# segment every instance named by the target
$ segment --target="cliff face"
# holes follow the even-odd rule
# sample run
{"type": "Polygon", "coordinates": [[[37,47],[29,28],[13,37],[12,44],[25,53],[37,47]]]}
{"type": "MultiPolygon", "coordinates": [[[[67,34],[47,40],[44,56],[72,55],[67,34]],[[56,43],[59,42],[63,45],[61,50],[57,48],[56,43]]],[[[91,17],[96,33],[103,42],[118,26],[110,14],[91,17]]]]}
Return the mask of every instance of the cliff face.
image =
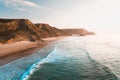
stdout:
{"type": "Polygon", "coordinates": [[[35,24],[37,28],[38,27],[41,33],[40,36],[43,38],[52,37],[65,36],[70,36],[71,34],[63,30],[55,28],[56,27],[51,27],[50,25],[46,24],[35,24]]]}
{"type": "Polygon", "coordinates": [[[88,31],[84,29],[65,29],[63,30],[72,34],[77,34],[81,36],[83,36],[87,35],[88,31]]]}
{"type": "Polygon", "coordinates": [[[88,35],[95,35],[95,32],[88,32],[88,35]]]}
{"type": "Polygon", "coordinates": [[[30,21],[27,19],[0,19],[0,44],[7,43],[9,43],[21,41],[33,41],[40,40],[42,41],[41,37],[42,38],[54,37],[63,36],[71,36],[71,34],[77,34],[81,36],[90,35],[96,34],[93,32],[88,32],[87,30],[83,29],[60,29],[53,27],[49,26],[51,25],[45,24],[34,24],[30,21]]]}
{"type": "Polygon", "coordinates": [[[80,28],[82,29],[63,29],[63,30],[72,34],[76,34],[82,36],[90,35],[94,35],[96,33],[92,32],[88,32],[86,29],[80,28]]]}
{"type": "Polygon", "coordinates": [[[63,30],[55,28],[56,27],[52,27],[47,24],[35,24],[35,25],[30,21],[27,19],[0,19],[0,43],[9,43],[21,41],[31,41],[42,40],[41,38],[53,37],[62,36],[66,36],[70,35],[70,34],[63,30]]]}
{"type": "Polygon", "coordinates": [[[40,34],[39,36],[40,32],[39,31],[33,23],[27,19],[0,19],[0,42],[3,43],[9,43],[21,41],[26,41],[27,40],[31,41],[42,40],[40,38],[40,34]]]}

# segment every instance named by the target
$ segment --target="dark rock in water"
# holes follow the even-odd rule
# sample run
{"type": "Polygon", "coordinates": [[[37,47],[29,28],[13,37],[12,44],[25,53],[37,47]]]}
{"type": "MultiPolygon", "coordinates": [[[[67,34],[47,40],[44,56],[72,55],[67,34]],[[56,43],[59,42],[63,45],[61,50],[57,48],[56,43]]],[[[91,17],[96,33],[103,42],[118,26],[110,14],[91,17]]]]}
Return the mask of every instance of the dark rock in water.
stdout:
{"type": "Polygon", "coordinates": [[[40,35],[40,33],[36,26],[29,20],[27,19],[0,19],[0,42],[3,43],[9,43],[21,41],[27,41],[25,40],[29,41],[32,41],[41,40],[40,35]]]}
{"type": "Polygon", "coordinates": [[[39,29],[41,34],[39,35],[43,38],[52,37],[65,36],[70,36],[71,34],[63,30],[50,26],[51,25],[40,23],[42,24],[35,24],[39,29]]]}

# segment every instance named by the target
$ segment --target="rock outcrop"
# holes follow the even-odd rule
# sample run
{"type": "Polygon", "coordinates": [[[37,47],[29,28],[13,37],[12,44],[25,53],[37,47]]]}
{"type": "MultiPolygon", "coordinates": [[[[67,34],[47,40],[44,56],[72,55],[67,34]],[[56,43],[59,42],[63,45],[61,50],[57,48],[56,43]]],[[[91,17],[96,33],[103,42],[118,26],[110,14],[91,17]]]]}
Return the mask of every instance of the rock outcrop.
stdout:
{"type": "Polygon", "coordinates": [[[38,29],[32,22],[27,19],[0,19],[0,42],[3,43],[9,43],[21,41],[26,41],[27,40],[32,41],[41,40],[40,35],[40,33],[38,29]]]}
{"type": "Polygon", "coordinates": [[[94,35],[96,33],[92,32],[88,32],[86,29],[80,28],[82,29],[62,29],[65,31],[70,33],[74,35],[76,34],[77,35],[83,36],[90,35],[94,35]]]}
{"type": "Polygon", "coordinates": [[[95,32],[88,32],[88,35],[95,35],[95,32]]]}
{"type": "Polygon", "coordinates": [[[54,37],[62,36],[66,36],[70,35],[69,33],[63,30],[55,28],[56,27],[51,27],[50,25],[46,24],[33,24],[30,20],[26,19],[0,19],[0,44],[7,43],[17,42],[22,41],[34,41],[39,40],[43,41],[42,40],[41,38],[54,37]]]}
{"type": "Polygon", "coordinates": [[[93,32],[88,32],[87,30],[83,29],[59,29],[51,26],[47,24],[40,23],[36,24],[33,24],[30,20],[26,19],[0,19],[0,44],[7,43],[17,42],[22,41],[35,41],[37,40],[42,41],[41,37],[42,38],[54,37],[63,36],[71,36],[73,34],[77,34],[81,36],[90,35],[96,34],[93,32]]]}
{"type": "Polygon", "coordinates": [[[36,25],[36,27],[38,27],[41,33],[40,36],[43,38],[52,37],[65,36],[70,36],[71,34],[70,33],[65,31],[61,29],[56,28],[51,26],[50,25],[41,23],[40,25],[39,23],[34,25],[36,25]]]}

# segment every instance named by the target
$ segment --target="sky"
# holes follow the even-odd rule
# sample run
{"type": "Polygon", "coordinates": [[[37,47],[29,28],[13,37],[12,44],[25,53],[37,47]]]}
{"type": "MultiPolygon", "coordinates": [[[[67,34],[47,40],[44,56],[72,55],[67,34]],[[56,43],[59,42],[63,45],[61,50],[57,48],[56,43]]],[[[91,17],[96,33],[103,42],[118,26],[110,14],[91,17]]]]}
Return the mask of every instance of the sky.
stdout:
{"type": "Polygon", "coordinates": [[[98,33],[120,33],[120,12],[120,0],[0,0],[0,18],[21,18],[30,19],[32,22],[37,23],[46,23],[58,28],[84,28],[88,30],[97,32],[98,33]]]}

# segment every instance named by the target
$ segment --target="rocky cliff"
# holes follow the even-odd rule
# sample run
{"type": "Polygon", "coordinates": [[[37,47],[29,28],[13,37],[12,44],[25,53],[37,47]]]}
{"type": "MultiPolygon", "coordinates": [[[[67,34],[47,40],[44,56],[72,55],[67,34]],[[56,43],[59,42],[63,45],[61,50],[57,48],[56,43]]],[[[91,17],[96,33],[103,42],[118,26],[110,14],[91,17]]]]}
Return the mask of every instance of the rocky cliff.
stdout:
{"type": "Polygon", "coordinates": [[[41,23],[40,25],[40,23],[36,24],[33,24],[30,20],[26,19],[0,19],[0,44],[7,43],[17,42],[20,41],[33,41],[40,40],[42,41],[41,37],[42,38],[54,37],[63,36],[71,36],[71,34],[77,34],[81,36],[90,35],[96,34],[93,32],[88,32],[87,30],[83,29],[60,29],[50,26],[51,25],[41,23]]]}
{"type": "Polygon", "coordinates": [[[88,32],[88,35],[95,35],[97,33],[93,32],[88,32]]]}
{"type": "Polygon", "coordinates": [[[40,25],[39,23],[34,25],[36,25],[36,27],[38,27],[41,33],[40,36],[43,38],[52,37],[65,36],[70,36],[71,34],[70,33],[65,31],[61,29],[56,28],[51,26],[50,25],[41,23],[40,25]]]}
{"type": "Polygon", "coordinates": [[[26,41],[27,40],[32,41],[41,40],[40,36],[40,32],[39,31],[33,23],[27,19],[0,19],[0,42],[3,43],[9,43],[21,41],[26,41]]]}
{"type": "Polygon", "coordinates": [[[51,27],[50,25],[46,24],[33,24],[30,20],[26,19],[0,19],[0,44],[3,43],[1,44],[5,43],[9,43],[23,41],[34,41],[39,40],[43,41],[42,40],[41,38],[54,37],[62,36],[66,36],[70,35],[69,33],[63,30],[55,28],[56,27],[51,27]]]}
{"type": "Polygon", "coordinates": [[[65,31],[70,33],[74,35],[75,34],[82,36],[89,35],[94,35],[96,33],[92,32],[88,32],[86,29],[80,28],[82,29],[62,29],[65,31]]]}

